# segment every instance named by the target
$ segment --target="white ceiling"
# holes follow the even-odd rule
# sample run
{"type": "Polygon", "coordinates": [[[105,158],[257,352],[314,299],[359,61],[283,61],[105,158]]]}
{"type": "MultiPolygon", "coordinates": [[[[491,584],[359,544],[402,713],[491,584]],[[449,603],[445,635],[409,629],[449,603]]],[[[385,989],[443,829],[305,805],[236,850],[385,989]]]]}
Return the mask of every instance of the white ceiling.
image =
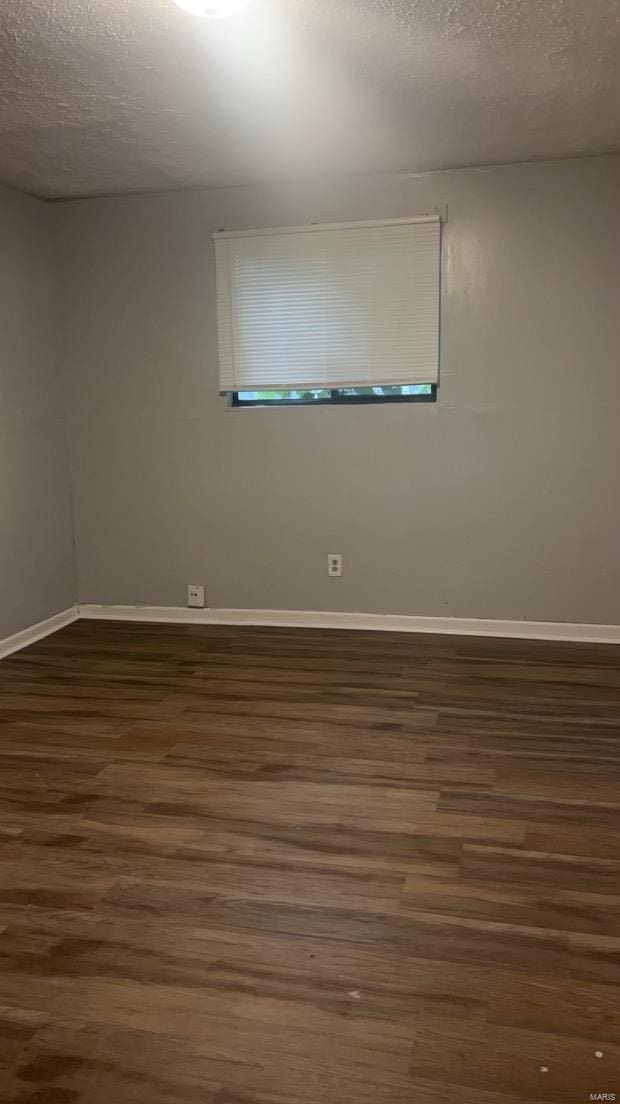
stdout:
{"type": "Polygon", "coordinates": [[[48,198],[233,184],[330,173],[433,169],[620,150],[619,0],[255,0],[243,14],[227,20],[201,20],[180,11],[171,0],[2,0],[0,15],[0,181],[48,198]]]}

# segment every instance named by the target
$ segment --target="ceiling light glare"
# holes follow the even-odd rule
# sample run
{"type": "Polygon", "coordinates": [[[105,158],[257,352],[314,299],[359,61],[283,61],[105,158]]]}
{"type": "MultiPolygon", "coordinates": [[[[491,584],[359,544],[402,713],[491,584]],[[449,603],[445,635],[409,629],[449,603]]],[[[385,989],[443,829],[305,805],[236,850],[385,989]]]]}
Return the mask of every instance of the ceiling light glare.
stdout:
{"type": "Polygon", "coordinates": [[[235,15],[247,7],[251,0],[174,0],[175,4],[181,9],[189,13],[197,16],[206,17],[221,18],[235,15]]]}

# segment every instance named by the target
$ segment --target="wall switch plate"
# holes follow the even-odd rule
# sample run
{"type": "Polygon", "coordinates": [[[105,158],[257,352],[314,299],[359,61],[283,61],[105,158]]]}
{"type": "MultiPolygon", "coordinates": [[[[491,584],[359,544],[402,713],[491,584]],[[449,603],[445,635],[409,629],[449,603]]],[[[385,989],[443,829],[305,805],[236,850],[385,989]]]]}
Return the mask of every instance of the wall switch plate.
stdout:
{"type": "Polygon", "coordinates": [[[187,604],[188,608],[205,608],[205,587],[202,585],[193,585],[189,584],[187,588],[187,604]]]}
{"type": "Polygon", "coordinates": [[[336,554],[328,553],[328,575],[331,577],[341,577],[343,572],[343,558],[341,554],[336,554]]]}

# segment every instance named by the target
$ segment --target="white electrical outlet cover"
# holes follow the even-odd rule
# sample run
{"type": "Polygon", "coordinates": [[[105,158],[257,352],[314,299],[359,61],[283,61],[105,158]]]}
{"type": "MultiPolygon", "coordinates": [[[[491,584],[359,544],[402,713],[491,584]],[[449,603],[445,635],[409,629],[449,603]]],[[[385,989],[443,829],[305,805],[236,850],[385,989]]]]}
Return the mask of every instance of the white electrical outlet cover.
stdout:
{"type": "Polygon", "coordinates": [[[328,553],[328,575],[331,577],[341,577],[343,569],[343,558],[341,554],[328,553]]]}
{"type": "Polygon", "coordinates": [[[187,588],[187,604],[188,608],[205,608],[205,589],[203,585],[193,585],[189,584],[187,588]]]}

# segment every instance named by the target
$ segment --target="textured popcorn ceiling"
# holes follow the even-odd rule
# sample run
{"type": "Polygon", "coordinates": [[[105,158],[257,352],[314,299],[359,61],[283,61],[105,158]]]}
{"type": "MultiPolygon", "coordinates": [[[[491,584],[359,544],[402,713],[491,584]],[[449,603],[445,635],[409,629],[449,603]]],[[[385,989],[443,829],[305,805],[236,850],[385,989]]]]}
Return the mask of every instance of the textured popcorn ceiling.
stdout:
{"type": "Polygon", "coordinates": [[[244,14],[225,20],[200,20],[177,9],[171,0],[0,0],[0,181],[47,198],[232,184],[328,173],[431,169],[619,150],[620,104],[617,63],[620,8],[617,0],[255,0],[244,14]]]}

